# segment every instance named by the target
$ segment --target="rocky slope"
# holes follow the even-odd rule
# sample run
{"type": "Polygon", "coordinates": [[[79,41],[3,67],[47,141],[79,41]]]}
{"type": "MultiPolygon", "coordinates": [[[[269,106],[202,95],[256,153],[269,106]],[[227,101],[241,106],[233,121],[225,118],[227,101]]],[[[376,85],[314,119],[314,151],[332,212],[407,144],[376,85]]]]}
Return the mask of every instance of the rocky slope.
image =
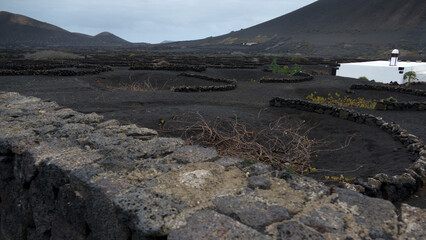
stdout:
{"type": "Polygon", "coordinates": [[[220,36],[191,42],[179,43],[183,45],[210,48],[214,46],[225,46],[229,48],[240,46],[245,43],[255,43],[255,45],[247,46],[239,50],[249,49],[254,51],[301,53],[308,55],[330,55],[334,56],[341,55],[377,55],[378,51],[393,48],[405,49],[415,54],[425,50],[426,40],[426,2],[421,0],[319,0],[309,5],[290,13],[252,27],[220,36]]]}

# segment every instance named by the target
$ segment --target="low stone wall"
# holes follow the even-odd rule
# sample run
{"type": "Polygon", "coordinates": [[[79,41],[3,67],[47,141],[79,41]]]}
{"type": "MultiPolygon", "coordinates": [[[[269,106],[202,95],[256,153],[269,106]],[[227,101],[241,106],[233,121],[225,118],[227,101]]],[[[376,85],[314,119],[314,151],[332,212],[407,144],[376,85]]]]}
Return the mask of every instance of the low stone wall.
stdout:
{"type": "Polygon", "coordinates": [[[399,140],[416,159],[413,164],[406,169],[406,173],[395,176],[390,176],[380,173],[372,178],[369,178],[367,182],[358,179],[355,183],[355,185],[347,184],[347,187],[374,197],[379,197],[393,201],[399,201],[409,196],[417,191],[422,186],[426,184],[426,148],[420,139],[401,128],[398,124],[386,122],[381,118],[368,114],[359,113],[353,110],[296,99],[285,99],[277,97],[270,101],[270,106],[281,107],[287,107],[296,108],[300,110],[324,114],[359,123],[369,125],[373,127],[378,127],[389,134],[395,139],[399,140]]]}
{"type": "Polygon", "coordinates": [[[227,83],[223,85],[198,86],[175,86],[171,88],[171,91],[178,92],[196,92],[217,91],[225,91],[234,90],[237,86],[237,80],[218,78],[213,78],[208,76],[195,74],[191,73],[181,73],[183,74],[179,74],[179,76],[189,77],[201,79],[209,81],[216,82],[227,83]]]}
{"type": "Polygon", "coordinates": [[[131,125],[123,125],[114,120],[104,121],[102,116],[95,114],[83,114],[60,106],[53,102],[22,96],[16,93],[0,93],[0,239],[226,239],[377,239],[421,239],[424,234],[426,211],[403,204],[399,212],[389,201],[367,197],[351,190],[329,187],[310,179],[272,170],[269,166],[261,164],[247,165],[243,159],[219,157],[215,150],[196,146],[186,146],[181,139],[159,137],[156,131],[131,125]]]}
{"type": "Polygon", "coordinates": [[[299,73],[292,76],[296,76],[299,78],[267,78],[263,77],[258,81],[261,83],[288,83],[301,82],[313,80],[313,76],[307,73],[299,73]]]}
{"type": "Polygon", "coordinates": [[[246,62],[242,62],[240,63],[236,63],[238,64],[233,63],[229,63],[213,64],[207,64],[208,69],[209,68],[222,69],[256,69],[259,65],[260,64],[255,65],[251,65],[251,64],[246,62]]]}
{"type": "Polygon", "coordinates": [[[181,64],[176,64],[160,65],[150,64],[146,64],[144,65],[138,65],[130,67],[129,70],[155,70],[174,71],[189,71],[202,72],[206,70],[206,66],[191,65],[181,64]]]}
{"type": "Polygon", "coordinates": [[[396,92],[398,93],[409,94],[419,96],[426,96],[426,91],[419,89],[412,89],[398,86],[382,85],[362,84],[354,84],[349,87],[349,88],[354,90],[359,89],[371,90],[384,91],[396,92]]]}
{"type": "Polygon", "coordinates": [[[394,111],[425,111],[426,109],[426,102],[399,102],[385,101],[381,101],[376,103],[375,110],[380,110],[385,111],[383,110],[394,111]]]}
{"type": "Polygon", "coordinates": [[[93,67],[93,69],[87,70],[83,70],[75,71],[77,70],[57,69],[36,69],[14,70],[1,70],[0,72],[0,76],[7,76],[30,75],[37,75],[60,76],[75,76],[92,75],[99,74],[103,72],[113,71],[111,70],[113,69],[109,66],[91,65],[83,65],[81,66],[72,66],[69,68],[89,68],[93,67]]]}

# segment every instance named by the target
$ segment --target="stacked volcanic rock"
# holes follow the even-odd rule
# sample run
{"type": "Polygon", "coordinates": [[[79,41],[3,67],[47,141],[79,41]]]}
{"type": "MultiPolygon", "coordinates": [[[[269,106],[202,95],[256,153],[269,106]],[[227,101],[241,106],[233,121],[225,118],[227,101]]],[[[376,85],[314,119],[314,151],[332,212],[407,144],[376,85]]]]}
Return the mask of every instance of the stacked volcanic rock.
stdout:
{"type": "Polygon", "coordinates": [[[358,180],[355,185],[347,184],[347,187],[366,194],[370,196],[379,197],[393,201],[399,201],[409,196],[417,191],[422,186],[426,184],[426,147],[419,138],[414,135],[408,133],[397,124],[385,122],[382,118],[367,114],[359,113],[353,110],[296,99],[285,99],[277,97],[270,101],[270,106],[281,107],[287,107],[296,108],[300,110],[325,114],[362,124],[366,124],[371,126],[378,127],[384,131],[392,135],[393,138],[401,142],[413,156],[415,160],[413,164],[408,168],[404,174],[395,176],[389,176],[383,173],[379,174],[365,182],[358,180]]]}
{"type": "Polygon", "coordinates": [[[426,102],[412,102],[414,101],[406,102],[398,102],[390,101],[382,100],[384,101],[377,102],[375,108],[377,110],[401,111],[425,111],[426,109],[426,102]]]}
{"type": "Polygon", "coordinates": [[[156,131],[134,125],[123,125],[114,120],[105,121],[102,116],[95,114],[84,114],[60,106],[53,102],[22,96],[16,93],[0,93],[0,239],[166,239],[273,239],[421,239],[424,233],[426,211],[404,204],[399,211],[389,201],[368,197],[350,190],[328,187],[312,179],[289,174],[285,171],[274,171],[270,166],[259,163],[250,166],[244,159],[220,157],[214,149],[185,145],[182,139],[159,137],[156,131]]]}
{"type": "Polygon", "coordinates": [[[289,78],[267,78],[263,77],[258,81],[261,83],[291,83],[308,81],[313,80],[313,76],[311,74],[305,73],[300,72],[293,75],[291,75],[295,77],[289,78]]]}
{"type": "Polygon", "coordinates": [[[415,89],[407,88],[399,86],[383,85],[362,84],[354,84],[349,87],[349,88],[354,90],[359,89],[371,90],[386,91],[401,93],[414,95],[419,96],[426,96],[426,91],[419,89],[415,89]]]}
{"type": "Polygon", "coordinates": [[[73,76],[94,75],[104,72],[112,71],[112,68],[109,66],[94,66],[94,69],[88,70],[83,70],[75,71],[77,70],[57,69],[37,69],[15,70],[1,70],[0,72],[0,76],[6,76],[27,75],[38,75],[59,76],[73,76]]]}
{"type": "Polygon", "coordinates": [[[129,70],[155,70],[174,71],[189,71],[202,72],[206,70],[206,66],[193,65],[179,64],[174,64],[158,65],[149,63],[147,64],[140,64],[130,67],[129,70]]]}
{"type": "Polygon", "coordinates": [[[204,86],[175,86],[171,88],[171,91],[178,92],[196,92],[217,91],[225,91],[234,90],[237,86],[237,81],[233,79],[215,78],[203,75],[201,75],[190,73],[181,73],[183,74],[179,74],[179,76],[189,77],[201,79],[209,81],[216,82],[227,83],[223,85],[214,86],[216,85],[204,86]]]}

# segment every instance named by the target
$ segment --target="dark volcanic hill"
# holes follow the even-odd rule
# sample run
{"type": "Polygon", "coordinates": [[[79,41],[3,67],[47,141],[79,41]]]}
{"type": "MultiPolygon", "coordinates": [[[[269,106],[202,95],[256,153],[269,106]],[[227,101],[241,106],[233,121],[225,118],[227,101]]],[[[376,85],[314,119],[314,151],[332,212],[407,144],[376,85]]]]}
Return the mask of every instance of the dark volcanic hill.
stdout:
{"type": "Polygon", "coordinates": [[[376,53],[380,50],[392,48],[406,49],[416,53],[426,47],[426,0],[319,0],[300,9],[285,15],[252,27],[217,37],[205,39],[186,43],[207,47],[218,45],[236,46],[245,43],[258,43],[249,48],[260,50],[264,50],[272,52],[288,52],[293,53],[298,52],[310,55],[322,55],[351,54],[363,52],[363,54],[376,53]]]}
{"type": "Polygon", "coordinates": [[[98,47],[103,46],[124,46],[130,43],[110,33],[106,32],[93,36],[77,33],[72,33],[53,25],[36,20],[25,16],[2,11],[0,14],[0,45],[13,46],[25,45],[26,46],[94,46],[98,47]]]}

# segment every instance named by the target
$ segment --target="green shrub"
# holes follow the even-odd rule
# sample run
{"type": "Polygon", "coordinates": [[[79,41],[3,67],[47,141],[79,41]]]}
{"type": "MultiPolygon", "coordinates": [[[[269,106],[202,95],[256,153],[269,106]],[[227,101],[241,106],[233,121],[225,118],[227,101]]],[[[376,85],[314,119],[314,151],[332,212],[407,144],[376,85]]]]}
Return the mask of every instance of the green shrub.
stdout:
{"type": "Polygon", "coordinates": [[[293,68],[292,66],[291,73],[292,75],[302,72],[302,68],[298,65],[296,64],[293,68]]]}
{"type": "Polygon", "coordinates": [[[410,72],[406,72],[403,77],[404,80],[407,80],[407,83],[411,83],[413,81],[418,80],[416,73],[413,71],[408,71],[410,72]]]}
{"type": "Polygon", "coordinates": [[[272,63],[270,64],[269,69],[270,70],[274,73],[278,73],[283,75],[287,75],[291,74],[292,75],[302,72],[302,68],[298,65],[297,64],[290,69],[290,67],[286,66],[280,67],[277,63],[276,59],[273,59],[272,63]]]}

